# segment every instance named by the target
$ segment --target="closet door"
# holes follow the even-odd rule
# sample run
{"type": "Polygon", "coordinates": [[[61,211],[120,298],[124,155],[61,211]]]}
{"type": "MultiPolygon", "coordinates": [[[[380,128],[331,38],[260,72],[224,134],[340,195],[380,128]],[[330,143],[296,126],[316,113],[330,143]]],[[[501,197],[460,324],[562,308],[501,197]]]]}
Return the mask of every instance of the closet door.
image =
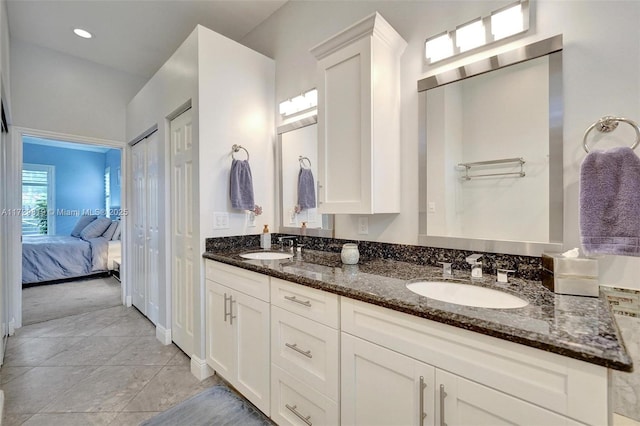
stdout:
{"type": "Polygon", "coordinates": [[[148,276],[148,263],[146,259],[147,248],[146,227],[147,208],[146,195],[147,188],[146,177],[146,152],[147,146],[146,139],[139,142],[132,147],[133,181],[132,207],[133,225],[133,252],[131,258],[132,262],[131,266],[132,288],[132,304],[145,315],[147,315],[146,298],[146,291],[148,276]]]}
{"type": "Polygon", "coordinates": [[[133,179],[133,203],[132,207],[133,219],[133,251],[131,268],[132,272],[132,304],[155,324],[158,320],[159,310],[158,304],[159,300],[159,228],[158,211],[159,207],[158,198],[159,145],[157,132],[156,131],[132,147],[133,179]]]}
{"type": "Polygon", "coordinates": [[[172,272],[171,284],[172,288],[172,340],[188,355],[193,354],[194,334],[194,309],[195,285],[199,272],[199,254],[195,254],[199,243],[195,241],[194,214],[196,207],[194,198],[197,194],[194,183],[197,178],[194,174],[194,155],[192,136],[192,109],[189,109],[171,121],[170,127],[171,137],[171,222],[172,242],[171,246],[172,272]]]}
{"type": "Polygon", "coordinates": [[[154,132],[145,141],[147,145],[146,172],[146,245],[147,280],[146,295],[147,316],[155,325],[159,318],[159,272],[161,268],[160,255],[160,251],[159,198],[159,144],[158,133],[154,132]]]}

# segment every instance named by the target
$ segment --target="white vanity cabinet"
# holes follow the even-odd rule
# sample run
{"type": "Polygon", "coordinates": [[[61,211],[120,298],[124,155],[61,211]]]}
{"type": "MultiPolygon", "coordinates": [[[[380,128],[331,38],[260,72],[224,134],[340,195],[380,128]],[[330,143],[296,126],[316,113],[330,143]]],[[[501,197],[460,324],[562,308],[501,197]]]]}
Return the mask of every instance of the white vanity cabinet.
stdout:
{"type": "Polygon", "coordinates": [[[434,398],[434,389],[435,367],[348,334],[342,333],[341,365],[342,397],[341,413],[342,425],[381,425],[408,425],[433,426],[435,417],[434,398]]]}
{"type": "Polygon", "coordinates": [[[232,385],[265,414],[269,415],[270,404],[270,332],[269,277],[213,261],[206,260],[206,350],[207,364],[232,385]]]}
{"type": "Polygon", "coordinates": [[[278,425],[339,425],[339,400],[340,394],[339,383],[339,296],[318,290],[287,282],[276,278],[271,278],[271,352],[272,368],[271,417],[278,425]]]}
{"type": "Polygon", "coordinates": [[[398,213],[400,209],[400,57],[406,46],[406,42],[379,14],[375,13],[311,49],[318,62],[318,207],[319,213],[353,214],[398,213]]]}
{"type": "Polygon", "coordinates": [[[341,409],[343,424],[385,424],[375,420],[390,411],[390,416],[408,416],[407,424],[422,425],[445,424],[449,426],[474,424],[559,425],[576,425],[580,424],[603,425],[609,424],[606,368],[423,319],[343,297],[341,305],[342,345],[341,409]],[[427,416],[420,422],[418,405],[421,393],[427,416]],[[420,376],[425,378],[427,387],[423,390],[416,384],[420,376]],[[373,415],[362,411],[366,407],[376,411],[373,415]],[[428,380],[430,367],[436,373],[428,380]],[[386,391],[385,380],[393,384],[386,391]]]}

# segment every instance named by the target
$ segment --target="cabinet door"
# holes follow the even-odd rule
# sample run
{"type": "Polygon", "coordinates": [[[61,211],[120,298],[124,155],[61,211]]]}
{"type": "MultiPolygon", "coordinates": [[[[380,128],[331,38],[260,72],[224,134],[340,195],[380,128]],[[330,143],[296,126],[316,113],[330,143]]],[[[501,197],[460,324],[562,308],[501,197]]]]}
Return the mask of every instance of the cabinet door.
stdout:
{"type": "Polygon", "coordinates": [[[237,344],[237,353],[236,357],[237,367],[236,380],[231,382],[239,391],[265,414],[269,416],[270,404],[270,312],[268,303],[239,292],[233,292],[231,303],[231,320],[235,329],[237,344]]]}
{"type": "Polygon", "coordinates": [[[385,426],[392,425],[425,425],[433,426],[435,418],[434,405],[434,367],[419,362],[413,359],[342,332],[341,373],[341,417],[343,425],[385,426]]]}
{"type": "Polygon", "coordinates": [[[366,37],[359,41],[345,47],[319,61],[319,102],[318,119],[319,199],[318,210],[322,213],[371,213],[371,53],[370,39],[366,37]]]}
{"type": "Polygon", "coordinates": [[[236,344],[234,328],[230,321],[229,315],[224,315],[229,312],[229,302],[228,298],[233,294],[231,289],[206,279],[206,352],[207,364],[228,381],[232,381],[236,373],[235,366],[235,348],[236,344]]]}
{"type": "Polygon", "coordinates": [[[440,424],[445,424],[449,426],[472,426],[531,425],[577,426],[583,424],[500,392],[450,373],[436,369],[436,415],[440,424]]]}

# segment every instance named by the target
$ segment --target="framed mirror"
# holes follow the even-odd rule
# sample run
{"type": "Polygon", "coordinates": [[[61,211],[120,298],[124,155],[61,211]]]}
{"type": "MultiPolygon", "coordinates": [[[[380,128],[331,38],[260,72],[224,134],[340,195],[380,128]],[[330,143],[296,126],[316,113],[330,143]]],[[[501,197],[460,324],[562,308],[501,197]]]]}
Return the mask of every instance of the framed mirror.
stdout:
{"type": "Polygon", "coordinates": [[[426,78],[418,81],[420,134],[419,179],[419,238],[420,244],[437,247],[534,256],[538,256],[544,251],[561,251],[563,247],[563,188],[562,131],[563,113],[562,90],[562,35],[554,37],[426,78]]]}
{"type": "Polygon", "coordinates": [[[317,115],[311,115],[278,127],[277,157],[279,173],[279,187],[280,233],[326,237],[334,237],[333,227],[334,219],[333,215],[323,214],[317,214],[317,181],[315,177],[317,173],[317,115]]]}

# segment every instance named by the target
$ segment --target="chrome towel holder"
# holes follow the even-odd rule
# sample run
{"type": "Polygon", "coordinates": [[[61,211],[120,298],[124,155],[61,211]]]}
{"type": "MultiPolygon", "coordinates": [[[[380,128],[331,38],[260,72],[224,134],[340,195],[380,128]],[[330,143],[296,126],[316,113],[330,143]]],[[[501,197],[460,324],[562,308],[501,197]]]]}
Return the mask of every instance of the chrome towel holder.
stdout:
{"type": "Polygon", "coordinates": [[[309,158],[304,156],[299,156],[299,162],[301,167],[305,169],[305,164],[304,165],[305,159],[308,164],[308,167],[306,167],[310,169],[311,167],[312,166],[309,158]]]}
{"type": "Polygon", "coordinates": [[[636,139],[630,149],[635,149],[640,143],[640,128],[636,122],[626,118],[609,116],[605,116],[594,123],[586,130],[583,139],[583,148],[588,153],[590,152],[587,140],[588,134],[594,129],[602,133],[609,133],[615,130],[620,122],[623,122],[628,124],[634,128],[636,135],[636,139]]]}
{"type": "Polygon", "coordinates": [[[234,153],[236,153],[240,151],[240,150],[244,150],[247,156],[247,158],[246,160],[248,161],[250,156],[248,150],[242,146],[237,144],[233,144],[235,145],[232,145],[232,152],[231,154],[233,159],[236,159],[234,155],[234,153]]]}

